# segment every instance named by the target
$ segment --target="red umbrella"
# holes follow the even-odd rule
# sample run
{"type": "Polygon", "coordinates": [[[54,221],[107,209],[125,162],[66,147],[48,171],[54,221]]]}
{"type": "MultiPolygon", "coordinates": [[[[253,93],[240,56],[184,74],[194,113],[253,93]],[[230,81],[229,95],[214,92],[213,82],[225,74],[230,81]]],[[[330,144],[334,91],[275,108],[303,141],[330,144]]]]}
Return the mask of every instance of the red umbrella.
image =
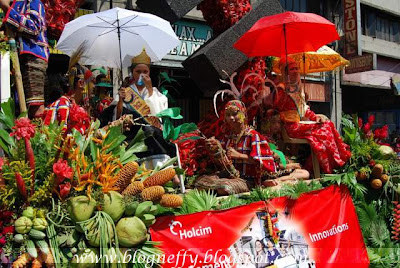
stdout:
{"type": "Polygon", "coordinates": [[[311,13],[285,12],[278,14],[264,17],[259,20],[234,44],[234,48],[238,49],[244,53],[249,57],[262,56],[274,56],[281,57],[285,55],[303,52],[315,51],[324,45],[340,38],[336,30],[335,25],[326,19],[318,15],[311,13]]]}

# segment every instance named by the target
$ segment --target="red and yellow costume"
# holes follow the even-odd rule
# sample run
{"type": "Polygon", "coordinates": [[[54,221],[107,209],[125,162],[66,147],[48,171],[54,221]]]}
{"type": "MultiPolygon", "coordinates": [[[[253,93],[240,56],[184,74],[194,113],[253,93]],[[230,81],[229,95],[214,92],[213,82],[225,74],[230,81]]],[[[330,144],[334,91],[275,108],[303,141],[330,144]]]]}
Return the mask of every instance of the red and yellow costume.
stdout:
{"type": "Polygon", "coordinates": [[[285,128],[289,136],[293,138],[307,139],[309,141],[311,148],[318,158],[321,169],[325,173],[332,173],[334,168],[342,167],[351,157],[351,153],[348,145],[344,143],[332,122],[328,121],[324,123],[302,123],[299,119],[316,121],[317,117],[315,113],[311,111],[305,103],[304,97],[301,95],[301,91],[294,92],[286,91],[284,84],[279,84],[274,94],[273,103],[274,109],[279,110],[281,119],[285,124],[285,128]]]}

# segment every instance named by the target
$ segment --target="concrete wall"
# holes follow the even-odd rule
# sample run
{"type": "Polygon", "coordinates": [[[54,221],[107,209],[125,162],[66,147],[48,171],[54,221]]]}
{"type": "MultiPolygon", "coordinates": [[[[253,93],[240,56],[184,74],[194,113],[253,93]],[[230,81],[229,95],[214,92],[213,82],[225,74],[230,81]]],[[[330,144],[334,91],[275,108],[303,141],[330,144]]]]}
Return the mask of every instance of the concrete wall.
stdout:
{"type": "Polygon", "coordinates": [[[400,59],[400,44],[379,39],[367,36],[362,35],[361,38],[361,44],[362,50],[366,52],[375,53],[379,55],[385,56],[393,58],[400,59]]]}
{"type": "Polygon", "coordinates": [[[391,13],[395,15],[400,15],[400,0],[361,0],[360,3],[391,13]]]}

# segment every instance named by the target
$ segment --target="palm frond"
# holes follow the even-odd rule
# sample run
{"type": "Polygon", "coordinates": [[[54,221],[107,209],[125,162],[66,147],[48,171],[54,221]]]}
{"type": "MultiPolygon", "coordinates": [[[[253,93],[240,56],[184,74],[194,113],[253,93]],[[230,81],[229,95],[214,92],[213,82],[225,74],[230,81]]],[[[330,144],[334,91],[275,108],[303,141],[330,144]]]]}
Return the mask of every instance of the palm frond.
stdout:
{"type": "Polygon", "coordinates": [[[386,244],[387,240],[390,240],[390,233],[388,229],[384,220],[382,219],[377,220],[379,221],[372,222],[370,228],[371,230],[369,240],[373,246],[378,247],[382,247],[386,244]]]}
{"type": "Polygon", "coordinates": [[[218,209],[227,209],[242,205],[244,205],[246,202],[243,200],[233,195],[231,195],[226,198],[220,200],[220,202],[218,206],[218,209]]]}
{"type": "Polygon", "coordinates": [[[178,214],[189,214],[203,211],[212,210],[216,207],[217,203],[216,193],[215,195],[211,190],[207,191],[194,189],[185,195],[183,204],[178,214]]]}

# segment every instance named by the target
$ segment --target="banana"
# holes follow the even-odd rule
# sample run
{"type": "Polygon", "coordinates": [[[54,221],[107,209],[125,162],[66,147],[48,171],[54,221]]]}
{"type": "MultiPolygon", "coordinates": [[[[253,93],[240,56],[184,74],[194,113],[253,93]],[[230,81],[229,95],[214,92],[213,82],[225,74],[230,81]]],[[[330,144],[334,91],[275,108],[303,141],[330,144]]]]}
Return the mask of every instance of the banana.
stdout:
{"type": "Polygon", "coordinates": [[[148,213],[154,215],[156,215],[158,212],[158,207],[156,205],[152,205],[148,213]]]}
{"type": "Polygon", "coordinates": [[[125,214],[128,216],[130,216],[134,215],[136,211],[139,204],[139,202],[138,201],[134,201],[132,202],[126,206],[125,210],[125,214]]]}
{"type": "Polygon", "coordinates": [[[141,218],[141,219],[144,223],[146,226],[147,227],[148,227],[153,224],[155,223],[155,216],[151,214],[144,214],[141,218]]]}
{"type": "Polygon", "coordinates": [[[146,201],[141,203],[140,203],[136,209],[135,214],[135,216],[141,218],[141,216],[142,216],[150,211],[151,207],[153,204],[153,202],[151,201],[146,201]]]}

